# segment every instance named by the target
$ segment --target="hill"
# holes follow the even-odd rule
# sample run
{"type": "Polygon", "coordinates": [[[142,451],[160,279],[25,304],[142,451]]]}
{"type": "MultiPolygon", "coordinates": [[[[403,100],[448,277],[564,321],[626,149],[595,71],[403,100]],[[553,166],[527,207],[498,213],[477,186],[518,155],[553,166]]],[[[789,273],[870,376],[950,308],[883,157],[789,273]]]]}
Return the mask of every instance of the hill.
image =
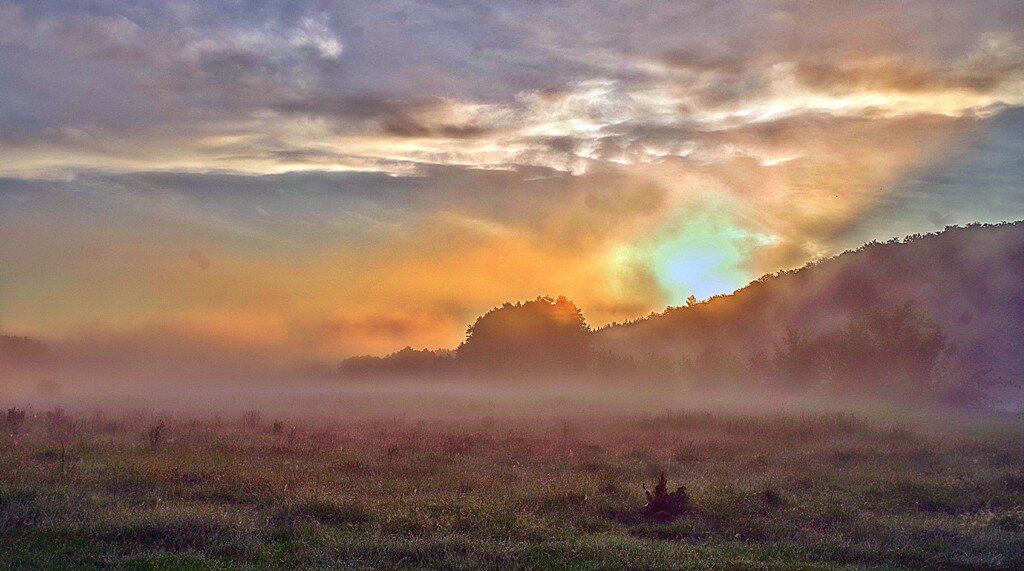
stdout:
{"type": "Polygon", "coordinates": [[[788,336],[797,335],[807,338],[834,334],[870,311],[891,310],[908,302],[921,314],[939,324],[962,365],[1000,379],[1016,383],[1024,378],[1024,221],[992,225],[972,224],[965,227],[950,227],[937,234],[915,235],[882,243],[872,242],[858,249],[793,270],[767,275],[730,295],[722,295],[626,323],[608,326],[595,333],[595,346],[616,355],[651,356],[696,361],[710,354],[728,354],[746,362],[774,353],[788,336]]]}

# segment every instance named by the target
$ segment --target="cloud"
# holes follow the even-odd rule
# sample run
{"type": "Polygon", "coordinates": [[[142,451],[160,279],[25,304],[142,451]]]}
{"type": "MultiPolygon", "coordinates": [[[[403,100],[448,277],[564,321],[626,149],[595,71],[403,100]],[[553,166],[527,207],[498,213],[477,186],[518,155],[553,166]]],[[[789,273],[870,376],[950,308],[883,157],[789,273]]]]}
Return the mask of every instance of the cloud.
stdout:
{"type": "Polygon", "coordinates": [[[415,10],[328,10],[313,4],[249,14],[222,7],[182,10],[151,6],[146,18],[115,4],[101,14],[72,2],[62,13],[9,2],[2,13],[10,62],[0,77],[11,93],[6,134],[0,142],[7,175],[33,177],[77,169],[221,171],[262,174],[309,170],[368,171],[409,176],[430,165],[500,168],[539,166],[579,174],[599,162],[636,166],[683,156],[706,162],[753,155],[770,164],[794,156],[714,144],[719,132],[800,116],[834,117],[985,116],[1021,103],[1021,39],[998,18],[978,13],[969,28],[940,38],[922,31],[922,26],[949,27],[916,3],[893,17],[892,35],[867,45],[861,40],[875,21],[852,10],[827,11],[762,2],[749,4],[740,12],[737,36],[727,10],[681,3],[629,14],[592,14],[575,4],[531,10],[507,6],[485,11],[418,5],[415,10]],[[478,56],[489,51],[543,68],[551,79],[544,88],[526,82],[508,86],[510,69],[478,56]],[[77,95],[64,104],[40,106],[23,89],[30,86],[59,95],[56,76],[77,95]],[[426,63],[450,88],[414,81],[426,63]],[[56,64],[70,57],[93,69],[88,74],[56,64]],[[357,28],[350,51],[341,36],[357,28]],[[489,88],[498,84],[510,87],[498,94],[489,88]]]}
{"type": "Polygon", "coordinates": [[[192,325],[240,338],[251,325],[285,352],[395,349],[405,344],[448,345],[459,339],[465,320],[503,300],[566,293],[596,322],[627,318],[677,300],[695,286],[667,281],[664,262],[696,235],[728,254],[706,281],[723,290],[766,271],[797,265],[881,234],[926,230],[953,211],[988,220],[1024,215],[1018,200],[1019,132],[1007,127],[1024,104],[1024,9],[1019,2],[859,2],[840,5],[767,1],[621,3],[594,10],[590,2],[472,4],[406,1],[320,3],[0,2],[0,202],[5,318],[31,332],[65,333],[86,323],[106,329],[192,325]],[[989,199],[965,205],[953,187],[982,191],[989,199]],[[57,293],[48,304],[33,296],[40,289],[57,293]]]}

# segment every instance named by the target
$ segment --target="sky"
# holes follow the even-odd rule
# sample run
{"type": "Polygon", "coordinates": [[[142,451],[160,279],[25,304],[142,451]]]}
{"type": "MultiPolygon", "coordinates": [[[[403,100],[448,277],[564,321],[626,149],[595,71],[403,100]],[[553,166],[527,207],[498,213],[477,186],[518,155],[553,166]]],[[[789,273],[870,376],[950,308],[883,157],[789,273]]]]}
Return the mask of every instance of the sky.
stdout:
{"type": "Polygon", "coordinates": [[[799,1],[485,2],[380,0],[375,2],[133,1],[0,0],[0,331],[68,342],[248,351],[301,360],[387,353],[405,347],[454,347],[475,317],[500,303],[563,293],[580,306],[593,326],[636,317],[685,301],[733,291],[765,273],[792,267],[877,239],[938,230],[946,225],[1024,219],[1024,3],[1017,1],[803,2],[799,1]]]}

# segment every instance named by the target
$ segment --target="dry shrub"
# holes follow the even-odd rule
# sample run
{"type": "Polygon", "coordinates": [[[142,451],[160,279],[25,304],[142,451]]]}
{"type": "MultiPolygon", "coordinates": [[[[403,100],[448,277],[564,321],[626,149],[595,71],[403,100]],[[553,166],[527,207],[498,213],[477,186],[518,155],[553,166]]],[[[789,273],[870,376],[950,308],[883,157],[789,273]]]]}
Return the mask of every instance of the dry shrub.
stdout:
{"type": "Polygon", "coordinates": [[[148,441],[151,447],[158,447],[164,441],[166,430],[166,425],[162,419],[159,422],[148,429],[146,435],[148,441]]]}
{"type": "Polygon", "coordinates": [[[13,436],[17,436],[21,430],[26,420],[26,410],[15,407],[7,409],[7,410],[3,417],[4,430],[13,436]]]}

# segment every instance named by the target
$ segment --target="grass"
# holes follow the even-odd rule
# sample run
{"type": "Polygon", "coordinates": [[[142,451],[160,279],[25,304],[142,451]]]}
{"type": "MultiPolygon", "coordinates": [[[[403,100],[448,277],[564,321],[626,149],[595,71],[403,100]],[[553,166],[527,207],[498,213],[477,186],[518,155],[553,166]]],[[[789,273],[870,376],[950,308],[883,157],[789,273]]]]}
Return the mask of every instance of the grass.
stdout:
{"type": "Polygon", "coordinates": [[[20,568],[517,568],[635,569],[840,568],[1020,568],[1024,566],[1024,429],[1019,417],[976,430],[911,428],[842,414],[745,416],[680,413],[571,422],[514,420],[297,422],[276,428],[251,417],[236,420],[54,414],[30,413],[19,433],[0,439],[0,566],[20,568]],[[650,486],[663,469],[671,487],[685,483],[695,505],[692,514],[667,524],[642,520],[642,480],[650,486]],[[165,427],[160,443],[153,445],[148,432],[162,420],[165,427]]]}

